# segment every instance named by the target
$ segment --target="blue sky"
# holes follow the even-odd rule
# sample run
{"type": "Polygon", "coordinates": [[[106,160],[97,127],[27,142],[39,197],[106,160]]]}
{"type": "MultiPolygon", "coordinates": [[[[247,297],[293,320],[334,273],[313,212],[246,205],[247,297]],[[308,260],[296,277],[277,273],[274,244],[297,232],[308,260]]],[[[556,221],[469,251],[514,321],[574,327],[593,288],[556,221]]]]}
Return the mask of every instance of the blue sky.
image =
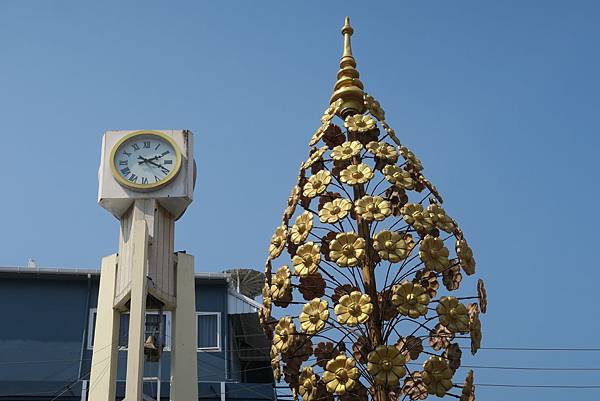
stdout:
{"type": "MultiPolygon", "coordinates": [[[[600,99],[599,4],[593,1],[415,2],[178,2],[83,2],[1,1],[0,6],[0,111],[2,131],[0,266],[24,265],[30,256],[44,266],[97,267],[102,256],[116,251],[119,223],[96,204],[97,178],[102,133],[108,129],[186,128],[194,131],[198,172],[195,200],[177,226],[176,246],[196,255],[198,271],[218,271],[234,267],[262,268],[269,239],[278,222],[307,145],[331,93],[341,53],[340,27],[346,14],[352,16],[354,51],[366,90],[380,100],[400,139],[422,159],[428,176],[444,194],[446,210],[460,223],[477,255],[479,274],[486,282],[492,303],[484,322],[484,346],[599,346],[596,285],[600,277],[595,229],[600,222],[595,199],[600,195],[597,162],[600,99]]],[[[593,367],[599,353],[506,352],[483,350],[473,364],[492,365],[593,367]]],[[[598,384],[598,372],[526,372],[481,370],[476,373],[481,383],[562,384],[598,384]]],[[[600,390],[570,390],[491,389],[479,387],[479,399],[598,400],[600,390]]]]}

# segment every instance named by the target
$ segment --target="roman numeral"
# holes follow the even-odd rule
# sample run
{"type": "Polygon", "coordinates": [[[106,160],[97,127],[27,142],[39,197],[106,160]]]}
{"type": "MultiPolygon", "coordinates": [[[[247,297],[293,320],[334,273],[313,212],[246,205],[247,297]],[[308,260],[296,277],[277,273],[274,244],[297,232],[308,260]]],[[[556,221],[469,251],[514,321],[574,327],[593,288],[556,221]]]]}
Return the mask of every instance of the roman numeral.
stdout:
{"type": "Polygon", "coordinates": [[[137,175],[136,175],[132,173],[130,177],[129,176],[128,180],[135,183],[136,181],[137,183],[137,177],[138,179],[137,175]]]}
{"type": "Polygon", "coordinates": [[[156,145],[158,146],[155,147],[155,150],[159,150],[157,149],[159,148],[161,144],[160,143],[156,145]]]}
{"type": "Polygon", "coordinates": [[[151,142],[149,141],[144,141],[143,146],[145,148],[150,148],[151,142]]]}
{"type": "Polygon", "coordinates": [[[127,167],[125,168],[124,168],[120,170],[122,174],[122,175],[126,176],[131,172],[129,168],[127,167]]]}
{"type": "Polygon", "coordinates": [[[160,180],[160,178],[155,175],[154,177],[155,181],[155,182],[159,182],[160,180]]]}
{"type": "Polygon", "coordinates": [[[170,153],[170,151],[169,152],[168,150],[164,152],[160,155],[164,156],[170,153]]]}
{"type": "Polygon", "coordinates": [[[140,149],[138,144],[137,143],[133,143],[135,144],[132,144],[132,146],[135,152],[136,151],[140,149]]]}
{"type": "Polygon", "coordinates": [[[132,155],[132,153],[129,153],[125,151],[123,151],[123,154],[127,156],[128,157],[132,155]]]}
{"type": "Polygon", "coordinates": [[[148,184],[148,178],[144,177],[142,177],[141,182],[143,184],[148,184]]]}
{"type": "Polygon", "coordinates": [[[128,160],[120,160],[119,163],[119,165],[126,166],[128,165],[128,160]]]}
{"type": "Polygon", "coordinates": [[[172,164],[173,161],[171,160],[164,160],[164,164],[166,165],[167,164],[172,164]]]}

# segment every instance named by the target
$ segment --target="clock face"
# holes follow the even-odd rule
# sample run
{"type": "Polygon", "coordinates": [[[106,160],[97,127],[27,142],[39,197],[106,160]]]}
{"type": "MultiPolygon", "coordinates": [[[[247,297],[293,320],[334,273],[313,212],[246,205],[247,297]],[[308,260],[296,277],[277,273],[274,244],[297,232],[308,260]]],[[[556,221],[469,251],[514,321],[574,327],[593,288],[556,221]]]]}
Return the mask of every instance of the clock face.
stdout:
{"type": "Polygon", "coordinates": [[[152,190],[160,188],[172,180],[179,171],[181,163],[181,155],[178,147],[171,138],[162,133],[153,131],[138,131],[123,137],[114,147],[112,153],[112,172],[116,179],[123,185],[136,190],[152,190]]]}

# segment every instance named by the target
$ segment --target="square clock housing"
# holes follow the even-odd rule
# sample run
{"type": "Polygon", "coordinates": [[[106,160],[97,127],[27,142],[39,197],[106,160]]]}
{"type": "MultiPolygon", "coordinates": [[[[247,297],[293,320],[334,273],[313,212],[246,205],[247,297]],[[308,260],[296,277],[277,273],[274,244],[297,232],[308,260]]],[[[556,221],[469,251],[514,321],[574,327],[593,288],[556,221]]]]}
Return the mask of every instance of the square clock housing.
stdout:
{"type": "Polygon", "coordinates": [[[101,161],[99,171],[98,203],[119,219],[130,208],[136,199],[155,199],[176,218],[180,217],[192,201],[195,178],[195,164],[193,156],[193,134],[186,130],[122,130],[105,132],[102,143],[101,161]]]}

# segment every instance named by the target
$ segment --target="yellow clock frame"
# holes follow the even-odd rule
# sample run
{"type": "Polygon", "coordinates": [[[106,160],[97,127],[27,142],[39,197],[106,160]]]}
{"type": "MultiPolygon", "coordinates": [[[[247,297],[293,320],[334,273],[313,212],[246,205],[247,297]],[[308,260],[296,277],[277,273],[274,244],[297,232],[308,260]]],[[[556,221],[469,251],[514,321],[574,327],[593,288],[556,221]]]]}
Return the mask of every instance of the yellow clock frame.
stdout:
{"type": "Polygon", "coordinates": [[[122,186],[139,191],[151,191],[156,190],[170,183],[180,171],[182,158],[181,151],[178,145],[171,137],[160,131],[148,130],[140,130],[128,134],[119,139],[112,148],[110,155],[111,171],[114,177],[122,186]],[[159,137],[169,143],[175,151],[176,155],[175,165],[173,169],[164,179],[157,183],[141,184],[133,183],[121,176],[116,166],[115,159],[116,153],[124,143],[133,138],[142,135],[155,136],[159,137]]]}

